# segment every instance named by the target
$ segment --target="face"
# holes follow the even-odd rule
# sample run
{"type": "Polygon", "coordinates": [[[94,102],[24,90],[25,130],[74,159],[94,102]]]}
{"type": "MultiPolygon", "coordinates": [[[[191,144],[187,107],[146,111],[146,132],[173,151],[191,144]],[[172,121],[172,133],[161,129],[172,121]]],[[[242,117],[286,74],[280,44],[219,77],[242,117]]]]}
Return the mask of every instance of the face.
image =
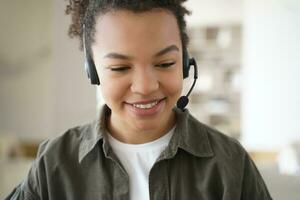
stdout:
{"type": "Polygon", "coordinates": [[[168,11],[158,10],[140,13],[134,13],[130,11],[120,11],[110,12],[99,17],[96,23],[95,41],[92,46],[93,56],[100,80],[100,86],[101,92],[106,103],[111,110],[110,124],[117,130],[123,130],[140,133],[165,130],[174,125],[174,114],[172,110],[181,93],[183,80],[182,69],[182,49],[179,29],[174,15],[168,11]]]}

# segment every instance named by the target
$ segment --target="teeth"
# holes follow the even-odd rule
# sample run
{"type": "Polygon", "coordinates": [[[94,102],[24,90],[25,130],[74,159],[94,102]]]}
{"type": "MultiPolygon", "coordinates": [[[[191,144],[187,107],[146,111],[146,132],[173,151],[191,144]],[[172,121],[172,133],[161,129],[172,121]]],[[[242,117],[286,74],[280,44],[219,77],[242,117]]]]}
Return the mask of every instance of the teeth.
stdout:
{"type": "Polygon", "coordinates": [[[133,106],[141,109],[149,109],[155,106],[156,104],[157,106],[158,101],[153,102],[148,104],[133,104],[133,106]]]}

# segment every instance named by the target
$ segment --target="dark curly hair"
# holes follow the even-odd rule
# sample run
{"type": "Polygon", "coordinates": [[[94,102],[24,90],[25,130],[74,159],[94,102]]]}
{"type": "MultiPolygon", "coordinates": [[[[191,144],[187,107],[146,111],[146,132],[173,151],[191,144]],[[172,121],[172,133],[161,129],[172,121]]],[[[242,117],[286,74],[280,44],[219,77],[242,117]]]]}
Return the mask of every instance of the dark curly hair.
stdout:
{"type": "Polygon", "coordinates": [[[80,41],[80,50],[84,49],[82,40],[83,34],[83,24],[85,27],[85,36],[86,44],[89,48],[94,41],[95,25],[96,17],[104,14],[111,11],[120,10],[129,10],[138,13],[153,10],[151,9],[160,8],[165,9],[171,11],[177,19],[177,23],[180,31],[180,35],[182,43],[182,47],[185,48],[187,47],[189,39],[186,30],[186,24],[184,16],[191,13],[182,5],[186,0],[68,0],[69,2],[66,7],[65,13],[68,15],[71,15],[71,23],[69,27],[68,34],[71,38],[79,37],[80,41]]]}

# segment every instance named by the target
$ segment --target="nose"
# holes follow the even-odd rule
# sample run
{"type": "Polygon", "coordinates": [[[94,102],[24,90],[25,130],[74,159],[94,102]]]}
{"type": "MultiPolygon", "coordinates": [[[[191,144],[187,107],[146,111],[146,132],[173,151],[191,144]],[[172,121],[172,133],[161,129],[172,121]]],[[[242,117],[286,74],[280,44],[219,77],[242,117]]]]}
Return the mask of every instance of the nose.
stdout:
{"type": "Polygon", "coordinates": [[[133,93],[137,93],[144,96],[151,94],[158,90],[159,86],[159,83],[158,78],[154,71],[148,68],[144,69],[140,69],[135,72],[133,76],[131,86],[131,90],[133,93]]]}

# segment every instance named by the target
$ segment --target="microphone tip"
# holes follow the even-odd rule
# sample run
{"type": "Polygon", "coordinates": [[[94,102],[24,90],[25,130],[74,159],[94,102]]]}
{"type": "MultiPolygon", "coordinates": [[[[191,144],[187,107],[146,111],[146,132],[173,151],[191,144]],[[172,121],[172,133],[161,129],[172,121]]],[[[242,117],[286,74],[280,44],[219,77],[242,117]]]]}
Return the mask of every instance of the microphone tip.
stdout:
{"type": "Polygon", "coordinates": [[[178,99],[177,103],[177,107],[183,110],[187,105],[189,102],[189,100],[187,96],[182,96],[178,99]]]}

